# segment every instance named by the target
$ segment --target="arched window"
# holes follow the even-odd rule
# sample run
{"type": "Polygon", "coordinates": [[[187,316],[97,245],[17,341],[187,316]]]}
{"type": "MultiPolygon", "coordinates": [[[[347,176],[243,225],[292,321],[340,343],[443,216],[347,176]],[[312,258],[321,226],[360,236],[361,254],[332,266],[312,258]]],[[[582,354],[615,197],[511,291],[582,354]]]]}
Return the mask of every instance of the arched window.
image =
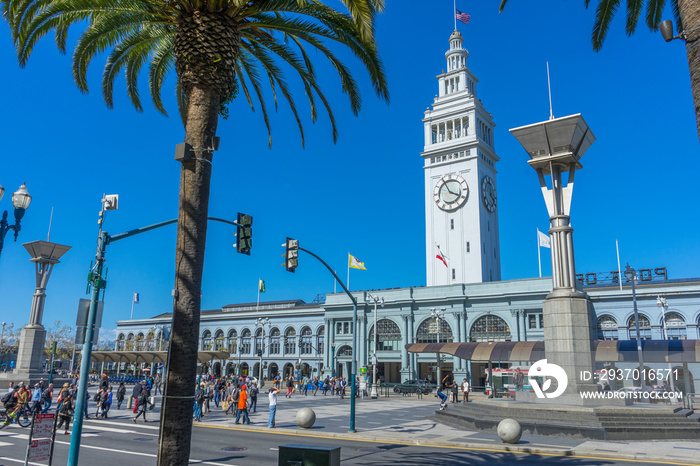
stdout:
{"type": "Polygon", "coordinates": [[[134,351],[134,340],[135,338],[133,334],[131,333],[130,333],[127,338],[125,346],[125,350],[128,351],[134,351]]]}
{"type": "MultiPolygon", "coordinates": [[[[382,319],[377,322],[377,351],[397,351],[401,349],[401,332],[399,326],[393,321],[389,319],[382,319]]],[[[374,347],[375,341],[375,328],[373,326],[369,334],[369,347],[371,352],[375,351],[374,347]]]]}
{"type": "Polygon", "coordinates": [[[512,338],[509,327],[503,319],[497,316],[488,314],[481,317],[475,321],[470,330],[470,341],[476,342],[499,341],[510,341],[512,338]]]}
{"type": "Polygon", "coordinates": [[[615,319],[611,316],[607,315],[603,315],[597,319],[597,324],[598,340],[618,340],[618,325],[615,319]]]}
{"type": "Polygon", "coordinates": [[[322,326],[318,328],[317,341],[317,347],[319,355],[324,353],[324,336],[325,328],[326,327],[322,326]]]}
{"type": "Polygon", "coordinates": [[[349,345],[345,345],[338,349],[337,356],[339,358],[347,358],[352,357],[352,349],[349,345]]]}
{"type": "Polygon", "coordinates": [[[296,333],[295,329],[291,328],[286,331],[285,337],[284,348],[284,354],[294,354],[296,351],[296,333]]]}
{"type": "Polygon", "coordinates": [[[135,338],[135,342],[134,346],[136,351],[143,351],[144,347],[144,335],[143,333],[139,333],[135,338]]]}
{"type": "Polygon", "coordinates": [[[256,329],[255,338],[255,353],[256,355],[260,354],[263,350],[264,346],[263,333],[263,329],[264,328],[260,327],[256,329]]]}
{"type": "MultiPolygon", "coordinates": [[[[440,329],[439,340],[438,337],[438,325],[435,318],[429,318],[422,322],[417,331],[416,338],[417,343],[434,343],[439,342],[444,343],[453,341],[453,336],[451,328],[447,322],[443,319],[436,319],[439,321],[440,329]]],[[[379,335],[381,335],[381,329],[380,327],[379,335]]]]}
{"type": "Polygon", "coordinates": [[[281,334],[279,328],[272,328],[270,332],[270,343],[269,354],[280,354],[280,338],[281,334]]]}
{"type": "Polygon", "coordinates": [[[219,329],[215,332],[214,346],[214,350],[217,351],[225,351],[225,341],[224,334],[223,330],[219,329]]]}
{"type": "Polygon", "coordinates": [[[126,339],[126,338],[124,334],[120,334],[118,337],[117,342],[117,351],[122,351],[125,349],[126,339]]]}
{"type": "Polygon", "coordinates": [[[308,327],[304,327],[301,332],[300,341],[300,354],[308,355],[313,353],[313,347],[312,330],[308,327]]]}
{"type": "Polygon", "coordinates": [[[227,340],[227,345],[229,353],[233,353],[233,354],[237,353],[237,341],[236,343],[237,336],[237,332],[235,329],[231,329],[228,333],[227,340]]]}
{"type": "Polygon", "coordinates": [[[668,339],[686,339],[687,335],[686,324],[684,319],[679,313],[675,312],[666,312],[666,333],[668,339]]]}
{"type": "Polygon", "coordinates": [[[244,354],[250,354],[251,352],[251,331],[248,329],[244,329],[241,334],[241,347],[240,351],[244,354]]]}
{"type": "Polygon", "coordinates": [[[211,333],[209,330],[205,330],[202,335],[201,350],[206,351],[210,351],[212,347],[212,342],[211,333]]]}
{"type": "MultiPolygon", "coordinates": [[[[644,340],[651,339],[651,329],[650,322],[647,316],[640,313],[639,316],[639,322],[640,338],[644,340]]],[[[634,315],[629,319],[628,327],[629,329],[629,340],[636,340],[636,321],[634,315]]]]}
{"type": "Polygon", "coordinates": [[[150,330],[147,335],[146,337],[145,344],[145,350],[150,351],[154,351],[155,349],[155,335],[153,330],[150,330]]]}

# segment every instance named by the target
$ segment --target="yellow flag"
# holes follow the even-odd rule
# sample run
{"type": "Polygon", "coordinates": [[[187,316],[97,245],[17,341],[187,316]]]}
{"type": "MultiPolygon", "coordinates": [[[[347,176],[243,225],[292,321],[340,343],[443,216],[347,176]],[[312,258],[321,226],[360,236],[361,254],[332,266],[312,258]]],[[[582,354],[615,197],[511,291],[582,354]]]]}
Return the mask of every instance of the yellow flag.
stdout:
{"type": "Polygon", "coordinates": [[[363,270],[367,270],[363,262],[361,262],[356,258],[350,254],[349,255],[349,267],[352,268],[363,270]]]}

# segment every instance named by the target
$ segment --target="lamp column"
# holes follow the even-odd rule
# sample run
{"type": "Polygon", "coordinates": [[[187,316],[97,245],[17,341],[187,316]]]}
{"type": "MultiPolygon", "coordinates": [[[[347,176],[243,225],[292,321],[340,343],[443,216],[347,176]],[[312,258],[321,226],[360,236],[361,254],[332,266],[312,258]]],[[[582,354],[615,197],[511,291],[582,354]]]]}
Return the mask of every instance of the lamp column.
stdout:
{"type": "Polygon", "coordinates": [[[33,296],[29,324],[23,328],[19,344],[17,363],[17,367],[14,374],[16,378],[33,380],[40,378],[41,370],[41,362],[44,352],[46,332],[42,324],[43,313],[46,295],[45,291],[52,271],[55,264],[59,263],[59,260],[71,247],[45,241],[36,241],[22,244],[32,257],[29,261],[35,264],[36,289],[33,296]]]}
{"type": "MultiPolygon", "coordinates": [[[[596,391],[594,382],[583,382],[579,376],[581,370],[593,371],[591,306],[587,295],[576,288],[573,235],[569,214],[576,170],[582,168],[579,160],[596,139],[580,114],[576,114],[509,130],[522,145],[530,157],[529,163],[537,173],[550,219],[552,274],[552,291],[543,303],[544,335],[547,363],[559,365],[566,373],[568,379],[565,392],[555,401],[584,404],[581,392],[596,391]],[[568,179],[565,186],[562,175],[568,172],[568,179]]],[[[558,385],[554,379],[552,385],[543,395],[551,394],[558,385]]],[[[524,392],[518,392],[519,397],[538,399],[524,392]]]]}

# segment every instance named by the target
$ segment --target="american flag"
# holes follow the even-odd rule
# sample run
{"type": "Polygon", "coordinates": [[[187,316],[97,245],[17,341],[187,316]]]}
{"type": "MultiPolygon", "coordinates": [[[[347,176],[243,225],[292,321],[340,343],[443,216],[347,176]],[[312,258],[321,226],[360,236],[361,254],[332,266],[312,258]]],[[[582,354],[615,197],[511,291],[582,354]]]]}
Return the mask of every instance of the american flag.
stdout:
{"type": "Polygon", "coordinates": [[[456,19],[461,22],[465,24],[468,24],[470,19],[470,15],[467,14],[460,11],[456,9],[456,19]]]}

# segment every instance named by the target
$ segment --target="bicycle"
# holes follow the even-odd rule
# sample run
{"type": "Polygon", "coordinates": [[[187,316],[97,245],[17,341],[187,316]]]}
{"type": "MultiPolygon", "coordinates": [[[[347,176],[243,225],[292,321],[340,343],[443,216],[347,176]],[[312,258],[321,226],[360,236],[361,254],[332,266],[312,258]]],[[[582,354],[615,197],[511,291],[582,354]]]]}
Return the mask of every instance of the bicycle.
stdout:
{"type": "Polygon", "coordinates": [[[8,414],[7,411],[0,413],[0,429],[5,427],[16,421],[19,426],[24,428],[30,425],[32,421],[33,415],[31,408],[27,405],[25,405],[20,407],[18,411],[12,415],[8,414]]]}

